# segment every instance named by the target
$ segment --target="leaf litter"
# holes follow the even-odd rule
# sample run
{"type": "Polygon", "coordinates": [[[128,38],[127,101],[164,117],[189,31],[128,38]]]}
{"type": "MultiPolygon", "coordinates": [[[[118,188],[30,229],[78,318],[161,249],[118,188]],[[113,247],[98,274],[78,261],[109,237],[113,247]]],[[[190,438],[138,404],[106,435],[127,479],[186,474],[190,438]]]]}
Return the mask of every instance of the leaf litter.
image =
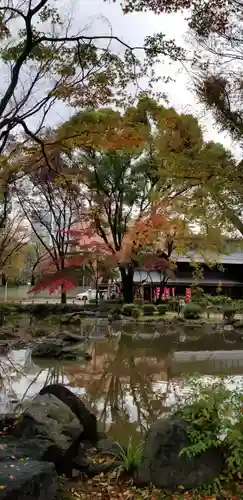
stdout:
{"type": "Polygon", "coordinates": [[[208,495],[204,493],[192,492],[182,492],[174,494],[163,491],[156,488],[150,488],[138,489],[133,486],[132,480],[123,480],[117,481],[108,474],[103,474],[103,473],[91,479],[85,480],[67,481],[64,487],[63,494],[64,492],[63,500],[147,500],[217,500],[220,498],[224,498],[224,500],[238,500],[243,499],[243,495],[238,494],[236,495],[230,493],[222,492],[223,496],[219,497],[214,495],[208,495]]]}

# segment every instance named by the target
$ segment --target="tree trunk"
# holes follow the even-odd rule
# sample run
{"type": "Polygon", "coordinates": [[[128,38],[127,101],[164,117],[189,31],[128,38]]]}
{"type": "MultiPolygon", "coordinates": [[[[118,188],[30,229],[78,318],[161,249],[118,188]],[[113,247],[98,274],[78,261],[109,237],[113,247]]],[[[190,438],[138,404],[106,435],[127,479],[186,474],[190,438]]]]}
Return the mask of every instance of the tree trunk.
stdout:
{"type": "Polygon", "coordinates": [[[2,286],[5,287],[7,282],[7,278],[4,272],[2,274],[2,286]]]}
{"type": "Polygon", "coordinates": [[[98,286],[96,283],[96,297],[95,298],[96,302],[96,306],[98,306],[99,301],[99,297],[98,286]]]}
{"type": "Polygon", "coordinates": [[[126,267],[120,267],[120,271],[122,284],[122,290],[123,298],[125,303],[133,303],[133,284],[134,268],[131,266],[126,267]]]}
{"type": "Polygon", "coordinates": [[[66,291],[64,289],[63,285],[61,285],[61,302],[62,304],[66,304],[67,302],[67,298],[66,291]]]}

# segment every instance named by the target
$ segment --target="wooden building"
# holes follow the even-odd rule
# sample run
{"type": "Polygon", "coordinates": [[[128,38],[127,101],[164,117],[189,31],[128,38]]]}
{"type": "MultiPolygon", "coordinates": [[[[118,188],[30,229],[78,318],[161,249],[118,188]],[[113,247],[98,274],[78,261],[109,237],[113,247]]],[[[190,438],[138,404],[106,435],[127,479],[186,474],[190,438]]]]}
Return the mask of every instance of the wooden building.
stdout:
{"type": "MultiPolygon", "coordinates": [[[[212,256],[213,265],[208,265],[203,257],[192,252],[188,252],[188,254],[173,259],[176,264],[176,267],[174,272],[175,276],[169,279],[166,285],[170,290],[174,289],[175,295],[185,295],[186,288],[190,288],[195,282],[194,273],[195,269],[191,262],[197,262],[201,268],[203,277],[198,283],[205,293],[216,294],[219,287],[221,288],[223,293],[234,298],[243,298],[243,252],[238,251],[227,255],[212,256]]],[[[136,270],[134,274],[134,286],[136,290],[140,290],[140,293],[144,300],[152,300],[155,294],[156,288],[160,287],[163,282],[163,271],[150,271],[149,273],[143,270],[136,270]]]]}

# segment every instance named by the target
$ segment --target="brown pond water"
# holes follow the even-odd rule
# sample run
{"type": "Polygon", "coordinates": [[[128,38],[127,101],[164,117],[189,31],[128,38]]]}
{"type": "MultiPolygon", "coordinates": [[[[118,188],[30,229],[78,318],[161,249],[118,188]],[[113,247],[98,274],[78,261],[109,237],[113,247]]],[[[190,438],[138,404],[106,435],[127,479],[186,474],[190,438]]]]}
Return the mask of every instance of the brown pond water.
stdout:
{"type": "Polygon", "coordinates": [[[127,327],[126,332],[110,331],[111,337],[104,337],[108,332],[107,327],[93,331],[94,337],[89,339],[86,349],[92,354],[92,362],[76,361],[32,360],[30,349],[15,350],[0,359],[0,413],[14,409],[16,403],[23,402],[34,396],[44,384],[57,382],[63,383],[83,397],[87,404],[98,416],[101,429],[106,429],[114,440],[126,441],[128,436],[132,436],[136,440],[146,431],[152,422],[165,413],[173,402],[188,391],[187,375],[197,375],[211,380],[217,377],[224,377],[226,385],[233,387],[237,386],[243,393],[243,341],[229,334],[202,335],[202,330],[196,334],[188,336],[179,332],[164,336],[154,333],[154,327],[146,325],[139,329],[144,331],[133,336],[127,327]]]}

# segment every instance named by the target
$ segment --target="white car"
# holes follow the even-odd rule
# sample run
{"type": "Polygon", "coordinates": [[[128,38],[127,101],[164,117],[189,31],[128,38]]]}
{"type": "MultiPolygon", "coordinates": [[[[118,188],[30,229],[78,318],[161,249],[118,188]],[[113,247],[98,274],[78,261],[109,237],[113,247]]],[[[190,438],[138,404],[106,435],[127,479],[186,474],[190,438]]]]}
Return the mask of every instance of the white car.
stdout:
{"type": "MultiPolygon", "coordinates": [[[[92,289],[89,289],[76,295],[76,300],[91,300],[96,299],[96,290],[92,289]]],[[[98,297],[99,299],[99,296],[98,297]]]]}

